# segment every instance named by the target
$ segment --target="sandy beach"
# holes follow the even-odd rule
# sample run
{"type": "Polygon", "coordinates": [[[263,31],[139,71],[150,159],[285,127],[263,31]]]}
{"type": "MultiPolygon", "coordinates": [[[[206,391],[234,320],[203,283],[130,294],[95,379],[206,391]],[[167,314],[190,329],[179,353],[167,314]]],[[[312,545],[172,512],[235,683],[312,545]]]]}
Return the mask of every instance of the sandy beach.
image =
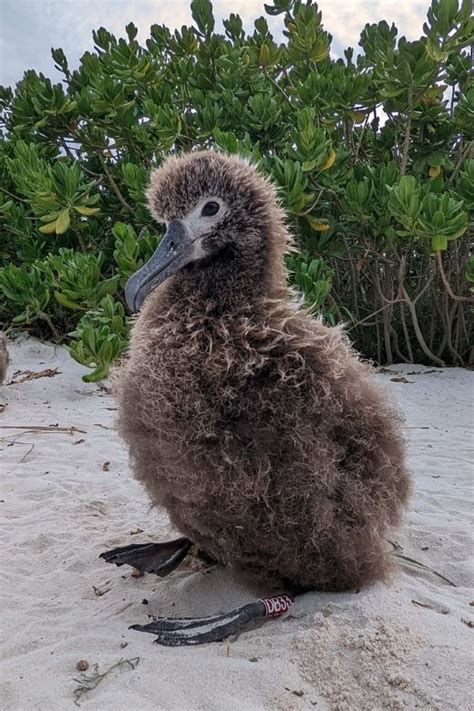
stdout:
{"type": "Polygon", "coordinates": [[[147,622],[147,615],[202,615],[225,611],[265,593],[218,566],[206,571],[194,560],[186,563],[168,578],[132,577],[130,569],[108,566],[97,556],[106,548],[174,537],[164,512],[151,508],[147,497],[131,476],[124,448],[115,431],[115,403],[106,388],[80,381],[85,369],[75,363],[64,349],[23,338],[10,345],[11,362],[0,400],[2,546],[0,708],[6,711],[51,711],[73,709],[75,701],[86,710],[146,711],[157,710],[242,711],[320,709],[339,711],[393,709],[474,709],[474,696],[468,679],[473,667],[474,613],[472,523],[472,436],[474,373],[466,370],[399,365],[381,371],[377,377],[387,385],[401,411],[415,489],[404,528],[396,538],[405,555],[440,573],[456,586],[425,570],[403,565],[390,585],[377,585],[358,593],[332,594],[310,593],[299,597],[287,619],[267,623],[228,642],[192,648],[167,648],[154,644],[152,636],[127,629],[130,624],[147,622]],[[93,690],[75,693],[85,683],[76,667],[78,660],[88,661],[86,676],[104,672],[121,660],[133,660],[111,670],[93,690]]]}

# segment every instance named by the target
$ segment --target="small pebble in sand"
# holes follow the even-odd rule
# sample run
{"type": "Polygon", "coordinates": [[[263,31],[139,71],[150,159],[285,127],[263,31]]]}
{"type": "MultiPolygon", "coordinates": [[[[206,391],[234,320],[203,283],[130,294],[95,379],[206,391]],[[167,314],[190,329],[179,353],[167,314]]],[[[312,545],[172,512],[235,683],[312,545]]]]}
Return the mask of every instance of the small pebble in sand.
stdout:
{"type": "Polygon", "coordinates": [[[289,691],[294,695],[298,697],[302,697],[304,695],[304,691],[302,690],[293,690],[288,687],[285,687],[286,690],[289,691]]]}
{"type": "Polygon", "coordinates": [[[76,669],[79,671],[85,671],[89,668],[89,664],[87,660],[82,659],[78,661],[76,665],[76,669]]]}

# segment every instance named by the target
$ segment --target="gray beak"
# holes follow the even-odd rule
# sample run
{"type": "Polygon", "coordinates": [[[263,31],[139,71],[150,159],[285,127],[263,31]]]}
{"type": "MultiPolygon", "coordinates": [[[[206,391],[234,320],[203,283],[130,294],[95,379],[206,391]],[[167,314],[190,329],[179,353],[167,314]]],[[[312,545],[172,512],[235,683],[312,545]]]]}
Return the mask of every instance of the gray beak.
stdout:
{"type": "Polygon", "coordinates": [[[183,224],[177,220],[173,220],[169,225],[166,232],[153,256],[127,281],[125,288],[125,298],[130,311],[134,313],[139,310],[147,295],[160,284],[186,264],[189,250],[192,244],[191,240],[187,236],[183,224]]]}

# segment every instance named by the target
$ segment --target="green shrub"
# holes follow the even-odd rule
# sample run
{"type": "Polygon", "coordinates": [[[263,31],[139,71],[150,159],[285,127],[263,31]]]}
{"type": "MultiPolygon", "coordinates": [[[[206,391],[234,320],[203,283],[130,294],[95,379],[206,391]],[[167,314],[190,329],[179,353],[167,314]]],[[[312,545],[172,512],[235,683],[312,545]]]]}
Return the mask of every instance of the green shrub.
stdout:
{"type": "Polygon", "coordinates": [[[432,0],[420,40],[409,42],[384,21],[363,28],[357,56],[350,47],[340,59],[331,56],[331,36],[325,31],[317,4],[298,0],[276,0],[265,8],[272,21],[256,18],[253,34],[245,35],[240,17],[232,13],[224,22],[224,34],[216,33],[210,0],[192,0],[193,26],[172,32],[163,25],[153,25],[145,47],[136,42],[137,28],[131,23],[120,40],[102,27],[93,33],[95,50],[84,54],[77,69],[71,69],[61,48],[52,50],[52,57],[64,80],[55,86],[45,76],[29,70],[13,90],[0,87],[0,260],[1,320],[5,329],[25,328],[34,334],[68,342],[72,357],[94,371],[88,379],[100,379],[127,343],[128,329],[122,295],[124,282],[152,253],[160,239],[146,207],[144,192],[150,170],[161,163],[167,153],[213,146],[250,157],[277,185],[301,252],[288,256],[291,283],[301,292],[310,311],[332,323],[344,320],[357,348],[378,362],[402,361],[460,365],[469,362],[470,322],[474,278],[470,241],[474,195],[474,88],[471,77],[469,44],[473,31],[469,0],[432,0]],[[284,42],[276,42],[270,27],[283,28],[284,42]]]}
{"type": "Polygon", "coordinates": [[[82,377],[85,382],[94,382],[103,378],[107,375],[109,367],[118,356],[122,353],[126,346],[129,334],[129,329],[123,305],[115,301],[109,294],[102,299],[97,309],[86,313],[80,320],[75,330],[69,334],[73,338],[68,347],[70,354],[76,361],[89,368],[93,369],[92,373],[82,377]]]}

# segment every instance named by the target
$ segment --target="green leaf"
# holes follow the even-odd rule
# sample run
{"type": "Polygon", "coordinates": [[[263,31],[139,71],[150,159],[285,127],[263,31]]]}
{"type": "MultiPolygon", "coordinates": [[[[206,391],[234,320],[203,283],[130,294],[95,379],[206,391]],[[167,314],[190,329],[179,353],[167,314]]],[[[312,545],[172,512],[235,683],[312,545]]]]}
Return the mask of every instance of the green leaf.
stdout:
{"type": "Polygon", "coordinates": [[[82,380],[87,383],[91,383],[100,381],[107,377],[108,371],[108,366],[98,366],[92,373],[82,376],[82,380]]]}
{"type": "Polygon", "coordinates": [[[428,54],[434,61],[439,62],[446,60],[449,56],[450,52],[448,51],[443,51],[433,42],[432,38],[428,38],[426,44],[426,50],[428,54]]]}
{"type": "Polygon", "coordinates": [[[68,298],[63,294],[57,291],[54,291],[54,295],[57,302],[69,309],[76,310],[84,310],[84,307],[74,302],[68,298]]]}
{"type": "Polygon", "coordinates": [[[55,223],[56,227],[56,233],[60,235],[65,233],[68,229],[70,225],[70,217],[68,209],[63,209],[60,213],[55,223]]]}
{"type": "Polygon", "coordinates": [[[268,66],[268,64],[270,60],[270,51],[268,46],[265,42],[261,45],[260,49],[259,58],[259,62],[260,66],[264,67],[268,66]]]}
{"type": "Polygon", "coordinates": [[[92,208],[84,206],[75,206],[74,209],[80,214],[84,216],[91,216],[99,214],[102,210],[99,208],[92,208]]]}
{"type": "Polygon", "coordinates": [[[57,222],[58,221],[54,220],[52,221],[47,224],[40,227],[39,226],[39,231],[44,234],[48,234],[55,233],[57,228],[57,222]]]}
{"type": "Polygon", "coordinates": [[[444,235],[437,235],[432,237],[431,244],[431,248],[432,252],[445,251],[448,246],[448,238],[444,235]]]}
{"type": "MultiPolygon", "coordinates": [[[[55,212],[51,213],[41,216],[40,219],[43,222],[48,223],[56,220],[59,215],[59,210],[55,212]]],[[[42,231],[41,228],[40,231],[42,231]]]]}

